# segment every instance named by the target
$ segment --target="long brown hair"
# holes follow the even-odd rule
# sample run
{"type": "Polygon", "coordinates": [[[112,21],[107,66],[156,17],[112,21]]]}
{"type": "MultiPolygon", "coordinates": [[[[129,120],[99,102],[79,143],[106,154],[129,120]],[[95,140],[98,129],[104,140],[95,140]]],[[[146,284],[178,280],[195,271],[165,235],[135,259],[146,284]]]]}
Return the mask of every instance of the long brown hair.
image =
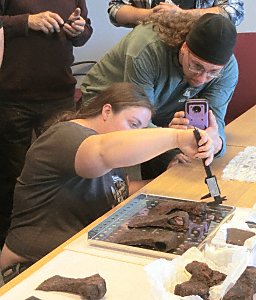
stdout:
{"type": "Polygon", "coordinates": [[[58,118],[57,122],[73,120],[74,119],[84,119],[94,117],[98,115],[102,112],[102,109],[105,104],[110,104],[114,113],[117,113],[128,107],[144,107],[149,109],[153,116],[154,109],[143,89],[143,88],[127,82],[120,82],[113,84],[98,95],[90,100],[90,102],[86,105],[82,105],[80,109],[76,112],[67,112],[63,114],[58,118]]]}
{"type": "Polygon", "coordinates": [[[182,46],[181,45],[185,40],[188,33],[191,29],[194,24],[199,18],[200,16],[192,13],[186,10],[182,11],[176,12],[170,12],[154,13],[149,16],[143,23],[144,24],[152,23],[154,31],[157,31],[160,38],[164,43],[172,47],[182,46]]]}

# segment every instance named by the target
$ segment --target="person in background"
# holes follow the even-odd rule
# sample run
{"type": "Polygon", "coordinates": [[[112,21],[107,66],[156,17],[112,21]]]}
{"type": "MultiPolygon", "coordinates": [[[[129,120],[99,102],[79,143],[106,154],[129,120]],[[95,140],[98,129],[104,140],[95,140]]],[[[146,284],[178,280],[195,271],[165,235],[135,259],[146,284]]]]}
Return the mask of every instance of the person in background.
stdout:
{"type": "Polygon", "coordinates": [[[228,18],[237,26],[244,20],[244,0],[224,0],[226,1],[218,0],[169,0],[164,1],[154,0],[111,0],[109,3],[108,12],[111,23],[116,26],[133,27],[137,25],[146,18],[148,18],[151,14],[160,12],[167,11],[171,14],[176,12],[180,12],[185,9],[194,15],[201,16],[206,13],[211,13],[220,14],[228,18]]]}
{"type": "Polygon", "coordinates": [[[2,248],[8,228],[9,228],[15,182],[21,171],[24,163],[25,154],[31,143],[32,131],[38,136],[42,131],[47,120],[57,113],[67,109],[74,109],[74,103],[73,98],[76,82],[70,67],[74,59],[73,54],[73,47],[83,46],[91,36],[92,32],[90,21],[87,17],[87,8],[84,0],[57,0],[51,1],[8,0],[0,2],[0,19],[3,23],[6,47],[2,66],[0,73],[0,138],[1,142],[0,149],[0,189],[1,193],[0,202],[0,249],[2,248]]]}
{"type": "Polygon", "coordinates": [[[82,107],[80,111],[62,116],[57,123],[44,132],[32,145],[27,153],[24,167],[15,187],[13,212],[11,226],[0,259],[0,265],[5,283],[26,267],[41,258],[52,250],[126,198],[145,184],[143,181],[129,182],[121,168],[143,162],[174,147],[180,147],[188,156],[196,158],[206,158],[207,165],[213,160],[213,147],[211,139],[204,131],[200,132],[201,138],[198,145],[195,140],[193,130],[181,130],[169,128],[146,128],[152,116],[153,109],[142,88],[129,83],[116,83],[94,98],[88,107],[82,107]]]}
{"type": "MultiPolygon", "coordinates": [[[[150,23],[138,25],[130,32],[97,63],[90,70],[84,78],[81,87],[83,95],[83,105],[87,105],[100,91],[115,82],[127,81],[142,87],[157,111],[152,120],[153,124],[157,126],[167,127],[175,115],[175,119],[170,126],[178,126],[178,122],[189,121],[182,117],[176,118],[176,113],[184,110],[186,100],[192,98],[200,98],[207,99],[209,104],[211,124],[206,130],[214,141],[215,151],[215,156],[222,156],[225,152],[226,146],[224,128],[225,124],[224,120],[228,104],[232,96],[238,80],[238,67],[233,52],[236,41],[236,28],[230,20],[218,14],[206,14],[199,18],[188,13],[176,14],[171,16],[167,13],[152,15],[150,23]],[[218,127],[214,125],[217,120],[218,127]]],[[[143,179],[153,178],[165,171],[169,163],[176,154],[176,151],[172,151],[141,166],[143,179]]],[[[190,162],[185,156],[177,150],[180,162],[190,162]]]]}

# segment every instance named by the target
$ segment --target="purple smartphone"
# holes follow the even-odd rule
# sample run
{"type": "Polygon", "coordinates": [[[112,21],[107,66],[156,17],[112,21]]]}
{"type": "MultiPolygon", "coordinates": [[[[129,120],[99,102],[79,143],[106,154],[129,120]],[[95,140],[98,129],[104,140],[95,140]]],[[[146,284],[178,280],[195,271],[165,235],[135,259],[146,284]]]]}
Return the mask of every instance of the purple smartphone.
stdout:
{"type": "Polygon", "coordinates": [[[208,126],[208,102],[204,99],[190,99],[186,101],[185,106],[185,117],[190,120],[189,121],[189,125],[191,125],[200,129],[206,129],[208,126]]]}

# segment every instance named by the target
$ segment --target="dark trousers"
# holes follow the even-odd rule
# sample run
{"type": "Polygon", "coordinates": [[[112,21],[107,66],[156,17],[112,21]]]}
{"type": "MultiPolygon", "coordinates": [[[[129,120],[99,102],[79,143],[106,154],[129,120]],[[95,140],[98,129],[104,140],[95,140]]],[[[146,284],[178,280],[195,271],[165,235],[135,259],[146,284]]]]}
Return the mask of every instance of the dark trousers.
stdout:
{"type": "Polygon", "coordinates": [[[141,176],[143,180],[147,180],[156,178],[158,176],[164,172],[167,168],[171,160],[179,153],[181,153],[180,149],[176,148],[175,148],[156,157],[152,159],[141,164],[141,176]]]}
{"type": "MultiPolygon", "coordinates": [[[[158,176],[164,172],[167,168],[171,160],[179,153],[181,153],[181,150],[177,148],[170,150],[152,159],[141,164],[141,176],[143,180],[147,180],[156,178],[158,176]]],[[[167,115],[155,115],[153,119],[153,124],[154,124],[161,127],[168,127],[168,125],[173,117],[173,115],[169,114],[165,114],[167,115]]]]}
{"type": "Polygon", "coordinates": [[[4,243],[10,224],[11,213],[13,205],[13,195],[16,179],[20,174],[23,167],[26,153],[31,143],[33,130],[38,137],[43,132],[46,123],[59,113],[68,110],[74,110],[74,103],[73,98],[63,100],[38,102],[34,103],[30,101],[21,101],[21,103],[16,103],[9,101],[4,101],[0,100],[0,250],[4,243]]]}
{"type": "Polygon", "coordinates": [[[5,284],[30,267],[33,263],[34,262],[24,262],[22,263],[17,263],[7,267],[2,270],[1,273],[3,280],[3,281],[5,284]]]}

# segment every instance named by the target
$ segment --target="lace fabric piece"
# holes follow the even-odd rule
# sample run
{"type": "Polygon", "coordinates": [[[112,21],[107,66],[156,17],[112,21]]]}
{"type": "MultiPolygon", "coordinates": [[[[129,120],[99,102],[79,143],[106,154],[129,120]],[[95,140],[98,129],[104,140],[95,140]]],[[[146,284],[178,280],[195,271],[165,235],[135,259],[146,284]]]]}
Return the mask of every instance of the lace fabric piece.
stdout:
{"type": "Polygon", "coordinates": [[[222,179],[227,180],[235,180],[245,182],[256,182],[256,147],[254,146],[249,146],[235,156],[227,165],[223,170],[222,179]]]}

